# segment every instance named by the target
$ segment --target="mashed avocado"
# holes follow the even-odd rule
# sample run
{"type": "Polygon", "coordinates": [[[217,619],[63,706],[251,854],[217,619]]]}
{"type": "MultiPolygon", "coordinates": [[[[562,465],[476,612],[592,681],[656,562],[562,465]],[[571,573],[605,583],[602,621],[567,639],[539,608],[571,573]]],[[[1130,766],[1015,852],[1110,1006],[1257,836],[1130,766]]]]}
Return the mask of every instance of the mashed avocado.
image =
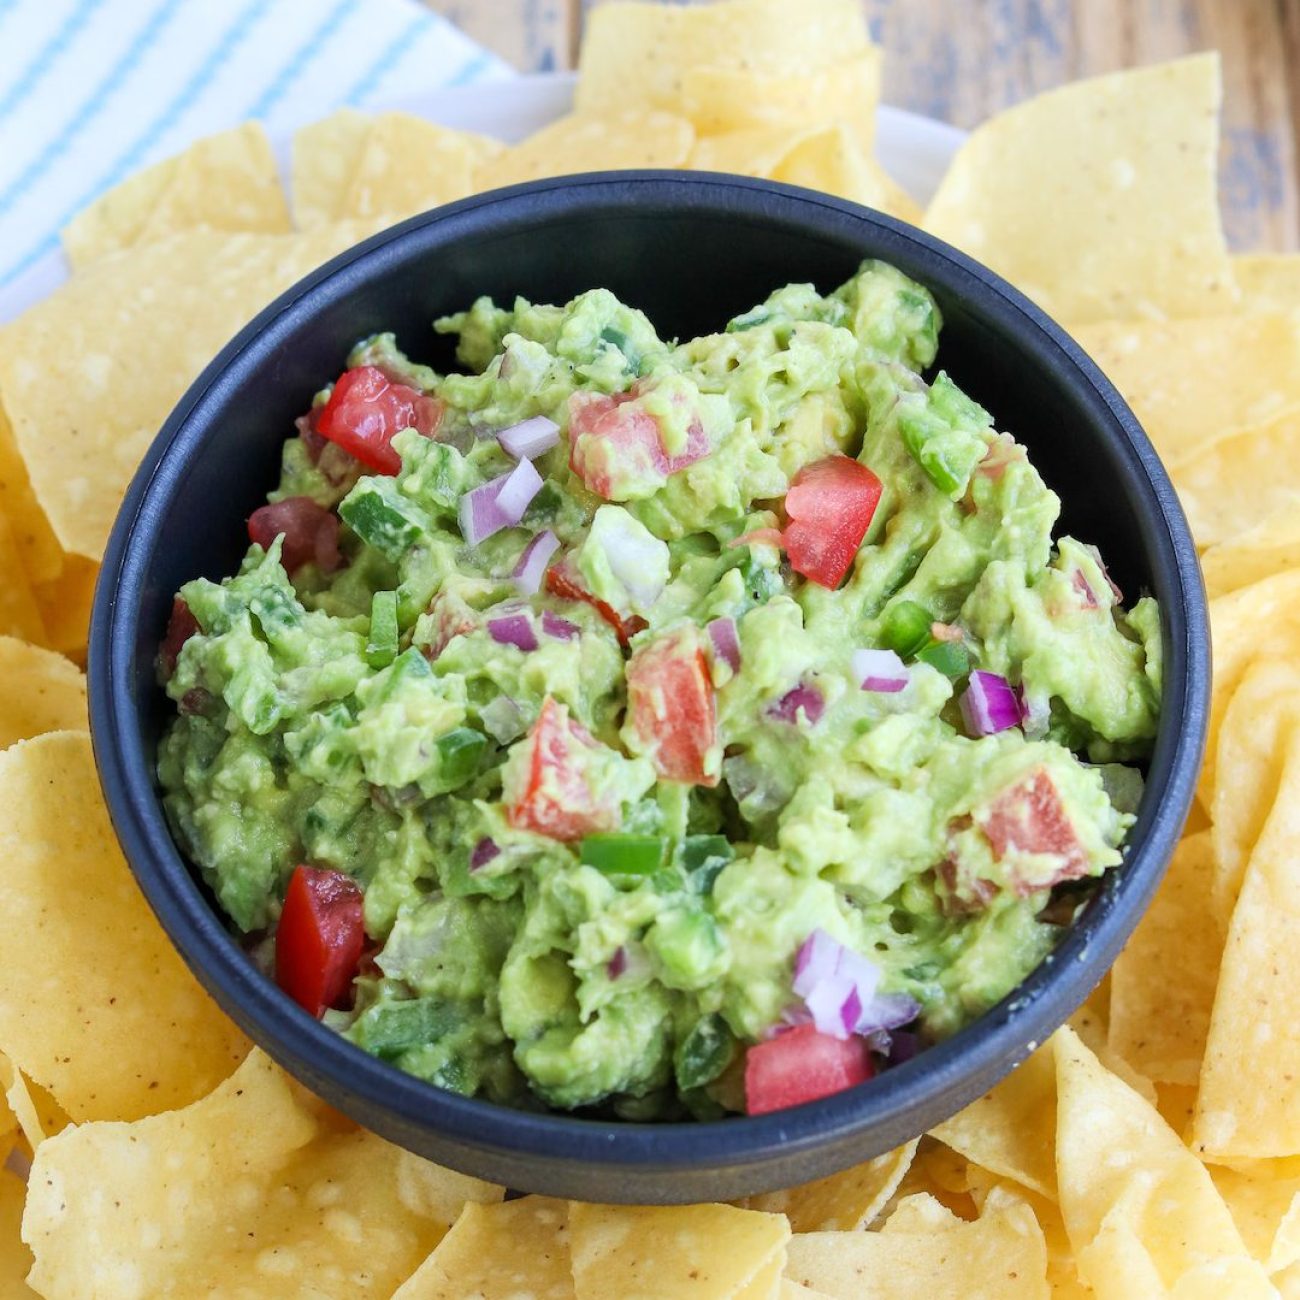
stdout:
{"type": "Polygon", "coordinates": [[[642,314],[596,289],[563,306],[481,301],[435,328],[457,336],[462,373],[440,375],[405,358],[390,334],[364,340],[285,445],[281,483],[249,523],[254,542],[238,575],[184,586],[160,667],[176,711],[158,766],[174,830],[253,954],[302,963],[300,916],[288,935],[286,891],[300,863],[355,881],[364,928],[324,1017],[355,1043],[438,1085],[514,1104],[605,1108],[629,1117],[711,1116],[742,1107],[741,1070],[786,1027],[860,1049],[859,1079],[969,1022],[1014,988],[1050,952],[1098,876],[1118,864],[1158,720],[1160,615],[1149,597],[1125,608],[1094,548],[1052,533],[1060,506],[1016,442],[935,366],[941,319],[926,289],[872,261],[832,295],[790,284],[713,336],[665,343],[642,314]]]}

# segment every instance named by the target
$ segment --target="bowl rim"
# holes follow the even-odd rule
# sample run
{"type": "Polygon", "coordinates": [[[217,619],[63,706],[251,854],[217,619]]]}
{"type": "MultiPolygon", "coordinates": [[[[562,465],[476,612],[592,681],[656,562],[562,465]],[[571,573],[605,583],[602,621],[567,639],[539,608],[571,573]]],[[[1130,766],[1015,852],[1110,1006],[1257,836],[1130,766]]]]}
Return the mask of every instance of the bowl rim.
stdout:
{"type": "MultiPolygon", "coordinates": [[[[1035,304],[986,267],[922,231],[845,200],[793,186],[721,174],[645,170],[591,173],[531,182],[477,195],[409,219],[340,254],[276,297],[225,345],[185,393],[162,426],[127,491],[106,548],[92,612],[88,671],[91,732],[98,772],[118,841],[144,895],[188,966],[228,1014],[279,1063],[309,1084],[334,1081],[368,1109],[362,1124],[437,1131],[462,1148],[529,1161],[614,1167],[671,1177],[691,1171],[744,1171],[879,1132],[892,1144],[980,1095],[1050,1035],[1083,1001],[1104,975],[1147,905],[1164,872],[1192,802],[1208,724],[1210,649],[1206,599],[1190,529],[1157,453],[1122,398],[1076,343],[1035,304]],[[770,1115],[702,1122],[640,1123],[531,1112],[442,1090],[366,1053],[299,1010],[237,948],[172,840],[140,738],[130,678],[148,559],[157,546],[161,504],[181,486],[205,412],[221,406],[258,358],[327,302],[346,295],[391,246],[418,243],[423,232],[494,208],[502,221],[533,204],[537,216],[601,205],[629,213],[650,198],[714,214],[728,209],[751,219],[856,222],[949,267],[983,317],[994,316],[1092,411],[1092,426],[1107,422],[1142,494],[1154,570],[1164,569],[1178,599],[1161,601],[1166,655],[1162,718],[1153,759],[1166,773],[1158,802],[1145,801],[1120,867],[1109,873],[1089,906],[1051,954],[1010,995],[962,1030],[864,1086],[770,1115]]],[[[750,1192],[763,1181],[760,1173],[743,1180],[750,1192]]]]}

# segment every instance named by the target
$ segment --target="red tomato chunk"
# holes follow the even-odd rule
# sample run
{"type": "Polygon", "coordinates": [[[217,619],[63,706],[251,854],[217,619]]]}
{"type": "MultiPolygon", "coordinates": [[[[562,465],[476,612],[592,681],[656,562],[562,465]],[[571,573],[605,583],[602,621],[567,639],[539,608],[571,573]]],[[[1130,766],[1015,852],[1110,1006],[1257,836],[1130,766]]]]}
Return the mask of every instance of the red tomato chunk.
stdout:
{"type": "Polygon", "coordinates": [[[362,892],[347,874],[330,869],[298,864],[291,878],[276,935],[276,978],[278,985],[312,1016],[319,1017],[324,1010],[339,1003],[349,991],[365,946],[362,892]]]}
{"type": "Polygon", "coordinates": [[[315,419],[315,431],[340,446],[373,471],[395,476],[401,468],[400,456],[391,447],[392,439],[405,428],[413,428],[426,437],[432,436],[441,422],[443,407],[437,400],[403,384],[393,383],[378,367],[364,366],[345,371],[336,383],[328,401],[315,419]]]}
{"type": "Polygon", "coordinates": [[[1017,874],[1013,876],[1016,892],[1023,897],[1061,882],[1087,875],[1089,867],[1088,854],[1075,833],[1050,774],[1044,768],[1038,768],[1026,778],[1002,792],[979,821],[995,857],[1000,861],[1018,855],[1043,855],[1056,860],[1058,866],[1048,874],[1030,878],[1017,874]]]}
{"type": "Polygon", "coordinates": [[[709,757],[717,742],[714,696],[706,658],[694,628],[655,638],[637,649],[626,666],[629,719],[645,753],[649,755],[660,778],[708,786],[717,785],[719,778],[716,761],[709,772],[709,757]]]}
{"type": "Polygon", "coordinates": [[[159,649],[159,660],[164,678],[169,680],[174,674],[179,654],[186,641],[201,630],[195,617],[184,600],[177,595],[174,600],[165,635],[159,649]]]}
{"type": "Polygon", "coordinates": [[[746,1109],[749,1115],[764,1114],[826,1097],[872,1079],[874,1072],[866,1040],[856,1036],[843,1040],[821,1033],[813,1025],[802,1025],[749,1048],[746,1059],[745,1078],[746,1109]]]}
{"type": "Polygon", "coordinates": [[[838,586],[850,568],[873,517],[882,493],[882,483],[869,468],[845,455],[837,454],[803,467],[794,478],[785,498],[785,510],[789,521],[782,537],[793,570],[813,582],[832,589],[838,586]]]}
{"type": "Polygon", "coordinates": [[[337,516],[307,496],[297,496],[261,507],[249,517],[248,530],[250,541],[268,549],[277,536],[283,536],[281,561],[285,571],[291,575],[308,563],[315,563],[323,573],[331,573],[340,567],[342,560],[338,545],[340,522],[337,516]]]}

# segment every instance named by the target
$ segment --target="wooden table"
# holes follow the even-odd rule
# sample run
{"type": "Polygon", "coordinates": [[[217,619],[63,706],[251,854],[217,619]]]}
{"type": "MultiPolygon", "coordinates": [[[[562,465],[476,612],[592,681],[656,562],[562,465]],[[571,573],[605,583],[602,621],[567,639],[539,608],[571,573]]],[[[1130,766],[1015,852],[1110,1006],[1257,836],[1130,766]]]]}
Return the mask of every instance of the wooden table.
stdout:
{"type": "MultiPolygon", "coordinates": [[[[886,52],[885,101],[967,127],[1036,92],[1073,79],[1208,48],[1222,51],[1225,77],[1224,147],[1221,171],[1225,221],[1234,248],[1297,249],[1300,238],[1300,0],[862,0],[874,34],[886,52]]],[[[583,13],[599,0],[425,0],[523,71],[560,70],[576,66],[583,13]]]]}

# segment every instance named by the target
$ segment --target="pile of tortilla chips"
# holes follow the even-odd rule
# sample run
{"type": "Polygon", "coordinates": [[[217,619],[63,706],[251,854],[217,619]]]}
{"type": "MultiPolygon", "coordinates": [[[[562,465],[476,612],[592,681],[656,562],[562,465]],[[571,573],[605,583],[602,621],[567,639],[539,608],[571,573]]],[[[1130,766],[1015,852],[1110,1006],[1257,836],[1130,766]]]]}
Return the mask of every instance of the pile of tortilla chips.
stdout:
{"type": "Polygon", "coordinates": [[[335,114],[296,137],[288,205],[261,128],[250,125],[208,140],[108,193],[64,233],[72,281],[0,334],[0,1166],[0,1295],[121,1298],[154,1296],[769,1300],[809,1297],[1300,1297],[1300,256],[1228,256],[1215,191],[1219,70],[1212,55],[1069,86],[1002,114],[971,135],[924,215],[881,171],[870,153],[880,64],[854,0],[729,0],[709,8],[603,6],[591,16],[575,113],[513,147],[402,115],[335,114]],[[1195,815],[1155,903],[1109,977],[1063,1030],[990,1094],[919,1141],[822,1181],[730,1205],[628,1209],[519,1198],[396,1149],[324,1107],[244,1039],[188,975],[135,888],[100,801],[86,728],[83,659],[93,578],[122,491],[170,406],[224,340],[281,288],[362,235],[413,212],[499,183],[590,168],[649,165],[730,169],[818,186],[920,222],[1016,281],[1068,325],[1127,395],[1165,459],[1193,522],[1212,598],[1215,676],[1210,748],[1195,815]]]}

